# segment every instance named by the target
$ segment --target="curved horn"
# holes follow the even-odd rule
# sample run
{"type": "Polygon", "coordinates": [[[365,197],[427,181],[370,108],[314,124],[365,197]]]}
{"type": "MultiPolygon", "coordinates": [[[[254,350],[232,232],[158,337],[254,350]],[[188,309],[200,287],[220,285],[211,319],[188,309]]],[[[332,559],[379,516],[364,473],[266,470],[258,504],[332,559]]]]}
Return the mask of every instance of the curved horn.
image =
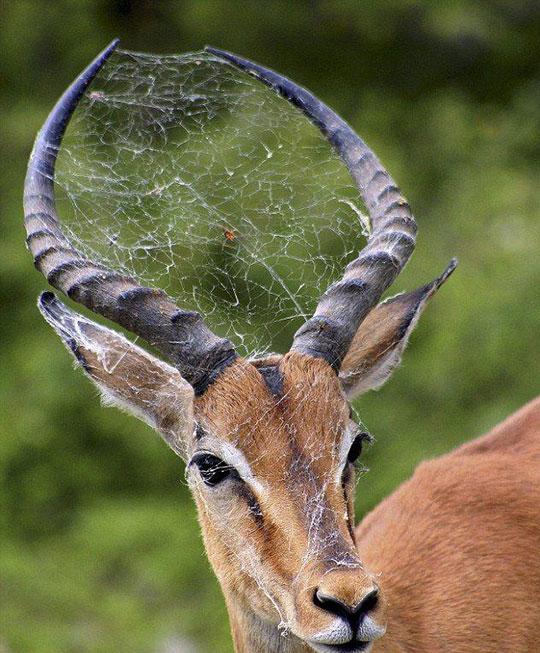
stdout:
{"type": "Polygon", "coordinates": [[[415,244],[416,224],[408,204],[388,173],[371,150],[346,122],[308,91],[286,78],[266,68],[230,53],[207,46],[206,50],[254,76],[275,90],[304,113],[326,136],[348,168],[360,192],[363,201],[369,212],[371,227],[367,243],[356,259],[348,264],[343,278],[329,288],[321,298],[313,317],[304,324],[295,335],[292,350],[323,358],[338,370],[360,324],[403,268],[413,251],[415,244]]]}
{"type": "Polygon", "coordinates": [[[28,247],[33,255],[35,264],[51,284],[76,301],[142,337],[171,360],[199,395],[216,378],[219,372],[235,360],[236,354],[230,340],[216,337],[204,324],[199,313],[179,309],[163,291],[142,286],[133,278],[114,271],[81,255],[71,244],[63,232],[57,215],[54,196],[54,174],[57,155],[68,123],[81,97],[119,43],[116,39],[87,67],[64,93],[51,112],[36,139],[28,167],[24,191],[24,208],[28,247]]]}

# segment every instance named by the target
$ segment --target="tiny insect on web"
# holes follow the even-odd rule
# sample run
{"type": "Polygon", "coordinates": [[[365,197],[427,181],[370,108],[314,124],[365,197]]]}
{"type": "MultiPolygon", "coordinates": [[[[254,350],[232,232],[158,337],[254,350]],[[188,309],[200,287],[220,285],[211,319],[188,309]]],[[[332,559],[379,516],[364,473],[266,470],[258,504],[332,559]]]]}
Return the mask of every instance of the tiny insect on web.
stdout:
{"type": "Polygon", "coordinates": [[[232,339],[241,355],[258,355],[287,348],[294,332],[312,312],[319,296],[363,246],[362,228],[365,224],[360,198],[346,168],[323,136],[297,109],[252,78],[206,52],[172,56],[157,56],[118,51],[111,57],[80,104],[70,124],[58,158],[56,180],[58,207],[67,235],[85,255],[134,276],[146,283],[163,288],[184,307],[200,311],[215,332],[232,339]]]}

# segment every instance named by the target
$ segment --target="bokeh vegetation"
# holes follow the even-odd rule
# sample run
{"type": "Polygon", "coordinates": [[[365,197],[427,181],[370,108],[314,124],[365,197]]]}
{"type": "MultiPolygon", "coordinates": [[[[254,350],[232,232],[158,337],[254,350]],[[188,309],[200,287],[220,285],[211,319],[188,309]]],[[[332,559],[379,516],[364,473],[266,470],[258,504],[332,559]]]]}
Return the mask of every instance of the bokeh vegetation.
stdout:
{"type": "Polygon", "coordinates": [[[358,485],[358,511],[360,516],[410,474],[420,459],[436,455],[485,430],[537,393],[539,364],[540,208],[540,5],[534,0],[450,0],[442,3],[401,0],[320,2],[187,0],[176,2],[72,0],[12,0],[1,5],[2,95],[0,127],[2,144],[0,269],[2,365],[0,588],[0,650],[22,653],[117,652],[231,651],[226,614],[219,589],[205,558],[194,511],[183,478],[182,465],[147,428],[129,417],[100,408],[94,389],[71,365],[70,358],[35,310],[35,298],[44,285],[24,248],[21,201],[25,164],[35,134],[50,107],[69,81],[113,36],[120,36],[126,49],[156,52],[199,50],[206,42],[244,54],[287,74],[313,90],[349,120],[380,155],[401,184],[419,219],[421,236],[415,258],[398,286],[408,289],[434,277],[454,254],[461,260],[458,271],[429,308],[415,334],[401,369],[383,390],[358,400],[357,409],[378,440],[365,457],[371,471],[358,485]]]}

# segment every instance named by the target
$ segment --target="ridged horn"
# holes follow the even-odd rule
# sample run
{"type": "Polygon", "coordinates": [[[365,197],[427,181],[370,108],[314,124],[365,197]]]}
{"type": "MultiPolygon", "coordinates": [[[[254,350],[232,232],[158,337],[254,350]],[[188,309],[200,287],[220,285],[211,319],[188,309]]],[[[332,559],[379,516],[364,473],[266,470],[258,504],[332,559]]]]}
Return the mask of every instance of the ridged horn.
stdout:
{"type": "Polygon", "coordinates": [[[199,313],[178,308],[163,290],[141,286],[134,278],[111,270],[100,263],[91,261],[76,250],[64,234],[56,211],[54,191],[54,175],[57,156],[67,125],[81,98],[99,71],[118,45],[116,39],[88,66],[63,94],[51,112],[36,139],[28,166],[24,190],[24,209],[28,248],[32,253],[36,267],[52,285],[74,300],[138,335],[154,346],[175,365],[198,394],[202,393],[224,368],[231,364],[237,356],[231,341],[216,336],[206,327],[199,313]]]}
{"type": "Polygon", "coordinates": [[[208,52],[251,74],[276,91],[304,113],[328,139],[346,165],[357,186],[370,218],[370,233],[366,245],[357,258],[347,265],[343,278],[329,287],[320,300],[313,316],[295,334],[292,350],[323,358],[338,370],[360,324],[403,268],[410,257],[415,246],[416,224],[407,201],[402,196],[399,189],[373,152],[345,121],[308,91],[280,74],[230,53],[207,46],[208,52]]]}

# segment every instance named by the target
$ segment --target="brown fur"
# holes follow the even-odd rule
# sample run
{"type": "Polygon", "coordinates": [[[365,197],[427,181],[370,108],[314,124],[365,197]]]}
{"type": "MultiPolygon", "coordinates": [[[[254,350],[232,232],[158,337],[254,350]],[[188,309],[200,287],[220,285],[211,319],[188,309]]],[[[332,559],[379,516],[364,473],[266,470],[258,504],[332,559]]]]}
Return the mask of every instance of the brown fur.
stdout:
{"type": "MultiPolygon", "coordinates": [[[[177,371],[113,332],[82,317],[50,298],[42,306],[43,313],[111,403],[115,403],[152,423],[174,450],[189,460],[195,451],[231,457],[247,482],[231,479],[223,486],[207,487],[195,467],[188,465],[188,478],[196,500],[207,550],[226,597],[236,649],[240,653],[306,653],[311,650],[306,641],[335,632],[336,616],[313,601],[316,590],[353,607],[377,585],[383,590],[378,604],[368,615],[379,631],[366,637],[376,641],[388,610],[388,634],[372,644],[375,653],[534,653],[540,649],[540,398],[485,436],[436,460],[422,464],[412,478],[362,521],[357,530],[354,545],[351,520],[354,483],[349,466],[343,475],[343,463],[352,434],[348,403],[340,380],[326,362],[293,352],[253,364],[240,359],[224,371],[203,396],[193,400],[193,391],[177,371]],[[260,372],[276,365],[272,382],[260,372]],[[280,628],[285,625],[289,633],[283,638],[280,628]]],[[[392,337],[391,318],[374,323],[383,344],[400,341],[392,337]]],[[[397,320],[398,333],[406,338],[409,327],[397,320]]],[[[422,303],[412,303],[413,317],[422,303]]],[[[357,364],[374,359],[367,353],[357,364]]]]}
{"type": "Polygon", "coordinates": [[[375,366],[382,357],[399,343],[402,338],[402,330],[407,327],[411,319],[409,315],[411,311],[410,307],[405,304],[402,310],[396,310],[397,302],[380,304],[370,312],[357,331],[347,354],[344,359],[340,369],[342,376],[351,374],[355,377],[360,376],[365,370],[375,366]]]}
{"type": "Polygon", "coordinates": [[[388,633],[373,646],[376,653],[451,651],[455,653],[534,653],[540,649],[540,400],[536,399],[485,436],[435,460],[421,464],[413,477],[367,516],[356,530],[359,555],[372,571],[378,573],[388,606],[388,633]]]}
{"type": "MultiPolygon", "coordinates": [[[[280,360],[279,367],[284,379],[283,397],[273,397],[254,365],[238,360],[195,404],[196,417],[208,430],[228,439],[243,451],[256,478],[271,490],[265,500],[261,499],[262,526],[250,519],[242,499],[228,506],[228,512],[234,514],[234,523],[218,521],[208,500],[194,490],[208,554],[228,598],[232,621],[239,605],[244,606],[243,614],[253,611],[260,617],[276,624],[276,607],[268,601],[250,575],[238,564],[237,553],[242,544],[236,537],[240,532],[252,545],[271,581],[267,580],[288,620],[295,614],[295,632],[306,635],[323,629],[335,618],[314,606],[312,597],[316,588],[326,583],[344,601],[355,605],[373,586],[373,579],[363,568],[358,560],[347,521],[338,516],[347,514],[347,504],[341,484],[324,487],[322,482],[335,476],[337,459],[335,455],[343,431],[348,421],[349,409],[336,375],[324,361],[291,352],[280,360]],[[310,503],[321,490],[322,516],[318,525],[318,542],[310,543],[310,503]],[[352,568],[335,568],[335,559],[348,560],[352,568]]],[[[237,648],[243,650],[236,634],[237,648]]],[[[233,632],[244,631],[233,625],[233,632]]]]}

